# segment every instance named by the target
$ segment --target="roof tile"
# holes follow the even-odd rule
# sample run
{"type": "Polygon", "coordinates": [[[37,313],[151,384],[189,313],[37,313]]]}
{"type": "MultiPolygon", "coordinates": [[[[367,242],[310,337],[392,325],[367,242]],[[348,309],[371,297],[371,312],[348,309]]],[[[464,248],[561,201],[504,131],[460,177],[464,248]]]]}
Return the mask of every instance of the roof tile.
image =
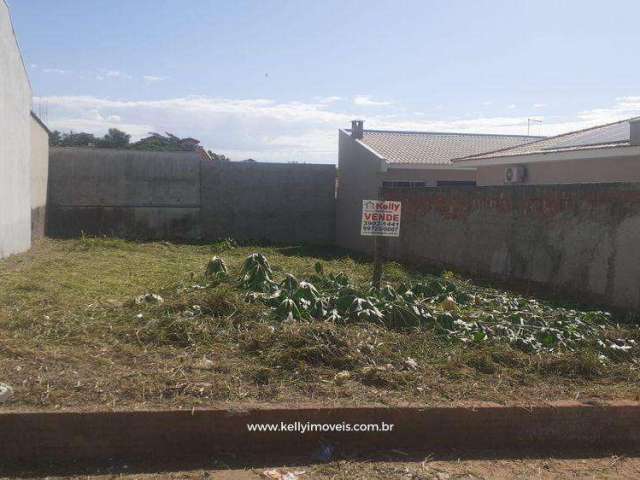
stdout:
{"type": "Polygon", "coordinates": [[[461,157],[523,144],[545,138],[519,135],[506,135],[424,132],[412,132],[365,130],[361,141],[382,156],[389,164],[425,164],[446,165],[450,164],[453,158],[461,157]]]}
{"type": "Polygon", "coordinates": [[[620,121],[563,134],[518,146],[499,149],[478,154],[463,155],[454,159],[454,163],[467,161],[536,154],[554,153],[568,151],[596,149],[603,149],[617,147],[630,146],[630,128],[629,123],[632,118],[620,121]]]}

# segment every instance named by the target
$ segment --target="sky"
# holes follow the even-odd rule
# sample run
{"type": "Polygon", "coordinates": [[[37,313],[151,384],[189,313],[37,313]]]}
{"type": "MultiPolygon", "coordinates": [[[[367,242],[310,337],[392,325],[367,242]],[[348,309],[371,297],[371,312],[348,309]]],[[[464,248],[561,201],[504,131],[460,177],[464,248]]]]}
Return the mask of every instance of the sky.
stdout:
{"type": "Polygon", "coordinates": [[[33,88],[35,109],[52,129],[82,131],[103,135],[110,128],[120,128],[137,139],[151,131],[198,138],[206,148],[238,160],[253,158],[259,161],[337,163],[338,128],[349,128],[351,119],[364,119],[366,128],[397,130],[527,134],[527,118],[539,120],[531,124],[531,135],[552,135],[640,114],[640,63],[638,59],[640,1],[485,0],[386,0],[255,0],[90,0],[8,0],[15,28],[33,88]]]}

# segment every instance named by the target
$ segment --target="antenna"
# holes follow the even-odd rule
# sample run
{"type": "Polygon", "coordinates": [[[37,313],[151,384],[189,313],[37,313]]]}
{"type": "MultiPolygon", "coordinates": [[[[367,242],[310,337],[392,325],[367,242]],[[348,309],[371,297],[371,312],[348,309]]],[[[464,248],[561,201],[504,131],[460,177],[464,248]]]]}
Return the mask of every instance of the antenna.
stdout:
{"type": "Polygon", "coordinates": [[[527,118],[527,136],[531,135],[530,134],[530,129],[531,123],[535,123],[542,124],[543,122],[544,121],[534,118],[527,118]]]}

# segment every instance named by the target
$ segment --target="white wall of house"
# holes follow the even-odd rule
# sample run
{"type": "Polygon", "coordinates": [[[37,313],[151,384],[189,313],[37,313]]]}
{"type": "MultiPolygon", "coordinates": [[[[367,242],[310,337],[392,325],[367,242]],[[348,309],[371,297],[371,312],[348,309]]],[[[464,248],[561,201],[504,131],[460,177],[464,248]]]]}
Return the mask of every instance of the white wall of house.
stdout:
{"type": "Polygon", "coordinates": [[[390,181],[395,182],[401,181],[424,182],[425,186],[434,187],[438,186],[438,182],[475,182],[476,178],[476,174],[475,169],[449,168],[415,168],[411,169],[405,168],[393,168],[393,164],[382,176],[382,181],[386,182],[390,181]]]}
{"type": "Polygon", "coordinates": [[[31,122],[31,228],[32,240],[43,237],[45,233],[45,223],[47,196],[49,158],[49,133],[32,115],[31,122]]]}
{"type": "Polygon", "coordinates": [[[339,246],[361,252],[370,252],[373,247],[372,237],[364,237],[360,236],[362,204],[362,199],[378,199],[381,182],[381,170],[382,160],[371,151],[344,131],[339,130],[338,184],[336,210],[336,241],[339,246]]]}
{"type": "MultiPolygon", "coordinates": [[[[533,185],[556,184],[597,183],[640,182],[640,157],[600,158],[595,158],[574,160],[527,163],[524,156],[522,162],[516,165],[525,165],[527,172],[524,183],[533,185]]],[[[506,165],[493,165],[491,166],[477,166],[476,184],[482,186],[503,185],[506,165]]]]}
{"type": "Polygon", "coordinates": [[[31,122],[30,114],[32,93],[10,19],[8,7],[5,0],[0,0],[0,258],[27,250],[31,242],[31,188],[30,184],[31,122]]]}

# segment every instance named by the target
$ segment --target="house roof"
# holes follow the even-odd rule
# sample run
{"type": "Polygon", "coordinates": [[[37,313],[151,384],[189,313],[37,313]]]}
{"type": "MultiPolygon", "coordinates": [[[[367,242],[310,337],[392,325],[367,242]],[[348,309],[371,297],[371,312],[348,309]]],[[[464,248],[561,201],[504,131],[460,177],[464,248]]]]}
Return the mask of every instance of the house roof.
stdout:
{"type": "MultiPolygon", "coordinates": [[[[478,154],[463,156],[453,159],[454,162],[464,165],[466,162],[486,160],[486,164],[491,164],[492,159],[504,160],[508,157],[518,157],[530,155],[558,154],[564,152],[577,152],[589,150],[604,150],[612,148],[627,147],[631,146],[630,141],[630,121],[640,120],[640,116],[603,125],[592,127],[547,138],[523,145],[499,149],[478,154]]],[[[560,158],[556,155],[553,159],[560,158]]],[[[550,155],[548,160],[552,160],[550,155]]]]}
{"type": "Polygon", "coordinates": [[[510,147],[537,140],[544,137],[536,137],[516,135],[473,134],[461,133],[364,130],[363,137],[360,141],[373,150],[390,164],[450,165],[453,158],[465,156],[510,147]]]}

